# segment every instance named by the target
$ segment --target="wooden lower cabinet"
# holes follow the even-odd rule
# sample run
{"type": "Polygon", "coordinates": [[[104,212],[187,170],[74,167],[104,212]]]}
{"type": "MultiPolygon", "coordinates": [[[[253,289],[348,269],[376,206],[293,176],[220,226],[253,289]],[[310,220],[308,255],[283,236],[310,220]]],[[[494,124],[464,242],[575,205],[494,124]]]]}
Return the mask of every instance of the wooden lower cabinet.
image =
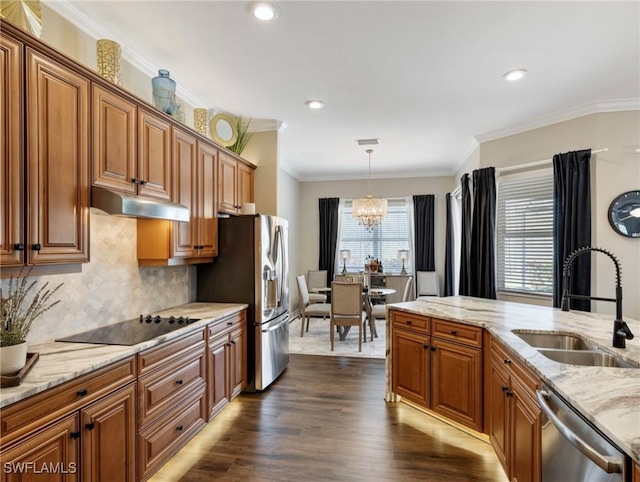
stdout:
{"type": "Polygon", "coordinates": [[[98,401],[81,411],[82,433],[82,480],[87,481],[102,482],[122,481],[132,482],[136,480],[135,463],[135,455],[136,383],[131,384],[98,401]]]}
{"type": "Polygon", "coordinates": [[[237,327],[219,333],[209,340],[209,374],[208,378],[209,406],[209,421],[213,418],[235,398],[246,387],[247,379],[246,361],[247,357],[247,343],[246,328],[243,323],[237,327]]]}
{"type": "Polygon", "coordinates": [[[482,431],[482,332],[481,328],[391,310],[391,318],[393,326],[392,341],[392,391],[396,394],[459,423],[479,431],[482,431]]]}
{"type": "Polygon", "coordinates": [[[2,482],[12,482],[37,480],[73,482],[80,479],[79,471],[80,449],[79,428],[79,413],[75,412],[46,427],[36,431],[24,440],[7,448],[3,447],[0,453],[0,458],[2,462],[2,482]]]}
{"type": "Polygon", "coordinates": [[[542,415],[535,398],[535,389],[539,387],[539,380],[523,365],[516,360],[500,345],[495,340],[491,339],[489,376],[485,388],[485,403],[488,404],[487,422],[490,441],[507,475],[512,482],[539,482],[541,478],[541,425],[542,415]]]}

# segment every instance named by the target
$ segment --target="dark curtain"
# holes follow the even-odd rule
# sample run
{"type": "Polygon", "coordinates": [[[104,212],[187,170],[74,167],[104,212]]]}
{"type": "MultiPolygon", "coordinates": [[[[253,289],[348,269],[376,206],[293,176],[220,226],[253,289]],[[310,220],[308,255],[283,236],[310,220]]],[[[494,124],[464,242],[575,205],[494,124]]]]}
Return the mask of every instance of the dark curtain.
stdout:
{"type": "Polygon", "coordinates": [[[469,174],[464,174],[461,178],[461,216],[462,220],[461,235],[460,277],[459,282],[459,295],[471,295],[470,260],[471,232],[472,228],[471,195],[469,188],[469,174]]]}
{"type": "Polygon", "coordinates": [[[339,204],[339,198],[319,198],[319,253],[318,270],[327,270],[327,279],[329,284],[333,280],[337,240],[339,204]]]}
{"type": "Polygon", "coordinates": [[[446,193],[446,236],[445,257],[444,296],[454,296],[454,276],[453,272],[454,266],[454,239],[453,224],[451,209],[451,193],[446,193]]]}
{"type": "MultiPolygon", "coordinates": [[[[554,183],[554,226],[553,230],[554,240],[553,273],[554,271],[553,306],[560,307],[563,287],[562,280],[564,260],[575,250],[582,247],[591,245],[591,205],[590,182],[590,165],[591,149],[558,154],[553,157],[554,183]]],[[[591,258],[589,253],[576,257],[572,265],[569,292],[575,294],[590,296],[591,266],[591,258]]],[[[591,307],[590,300],[570,300],[571,309],[590,311],[591,307]]]]}
{"type": "Polygon", "coordinates": [[[474,197],[472,223],[470,255],[469,262],[471,285],[471,296],[492,299],[496,299],[496,271],[495,248],[496,202],[495,168],[490,167],[473,171],[473,193],[474,197]]]}
{"type": "Polygon", "coordinates": [[[415,251],[415,271],[435,271],[434,237],[434,216],[435,212],[434,207],[435,199],[435,195],[413,195],[414,213],[415,251]]]}

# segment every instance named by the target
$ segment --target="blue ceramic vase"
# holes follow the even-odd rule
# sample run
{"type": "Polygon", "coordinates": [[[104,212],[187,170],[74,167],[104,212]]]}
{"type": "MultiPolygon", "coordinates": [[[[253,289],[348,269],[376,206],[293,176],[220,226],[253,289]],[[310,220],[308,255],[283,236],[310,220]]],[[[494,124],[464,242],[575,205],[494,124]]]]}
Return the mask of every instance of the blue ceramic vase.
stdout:
{"type": "Polygon", "coordinates": [[[153,100],[155,107],[172,116],[174,110],[175,98],[176,82],[170,78],[168,70],[160,69],[157,77],[152,78],[153,100]]]}

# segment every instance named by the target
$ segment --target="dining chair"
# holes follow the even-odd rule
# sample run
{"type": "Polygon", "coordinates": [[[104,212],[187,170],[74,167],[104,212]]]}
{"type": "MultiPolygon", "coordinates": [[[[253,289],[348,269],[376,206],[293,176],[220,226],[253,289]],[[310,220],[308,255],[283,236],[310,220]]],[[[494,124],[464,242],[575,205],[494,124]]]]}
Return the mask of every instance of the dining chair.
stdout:
{"type": "Polygon", "coordinates": [[[341,327],[345,328],[354,326],[358,326],[358,351],[362,352],[363,330],[363,298],[362,289],[363,287],[361,283],[352,283],[332,282],[332,288],[330,326],[330,333],[331,351],[334,351],[334,344],[336,328],[341,327]]]}
{"type": "Polygon", "coordinates": [[[413,277],[401,275],[399,276],[387,276],[386,283],[387,288],[395,289],[396,292],[385,297],[385,304],[380,304],[372,305],[366,321],[368,322],[371,335],[371,340],[373,340],[374,334],[377,338],[377,330],[375,324],[375,320],[386,320],[387,314],[387,304],[409,301],[412,295],[413,277]]]}
{"type": "Polygon", "coordinates": [[[297,284],[299,295],[300,314],[301,324],[301,331],[300,336],[303,338],[306,324],[306,331],[310,330],[309,329],[310,318],[322,318],[323,320],[331,316],[331,305],[326,303],[310,303],[306,280],[304,274],[296,277],[297,284]]]}
{"type": "Polygon", "coordinates": [[[440,295],[439,279],[437,271],[416,271],[416,284],[417,292],[416,294],[417,298],[432,296],[439,297],[440,295]]]}
{"type": "MultiPolygon", "coordinates": [[[[327,270],[308,270],[307,275],[307,284],[308,290],[312,290],[316,288],[327,288],[327,270]]],[[[318,303],[325,303],[327,300],[327,295],[323,293],[319,293],[309,292],[309,299],[311,304],[318,303]]]]}

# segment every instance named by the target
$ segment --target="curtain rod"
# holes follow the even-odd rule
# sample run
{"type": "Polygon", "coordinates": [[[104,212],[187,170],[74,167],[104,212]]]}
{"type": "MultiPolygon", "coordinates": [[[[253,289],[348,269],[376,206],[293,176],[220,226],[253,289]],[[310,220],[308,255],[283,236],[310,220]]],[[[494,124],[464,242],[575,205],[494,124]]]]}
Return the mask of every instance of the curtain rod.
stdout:
{"type": "MultiPolygon", "coordinates": [[[[552,159],[547,159],[518,165],[505,167],[501,168],[496,168],[496,173],[499,174],[507,172],[535,167],[547,165],[552,163],[554,159],[550,158],[552,159]]],[[[599,150],[592,150],[590,154],[595,154],[609,151],[608,148],[599,149],[599,150]]]]}
{"type": "MultiPolygon", "coordinates": [[[[506,172],[524,169],[534,167],[543,166],[552,163],[554,159],[550,158],[552,159],[548,159],[526,163],[514,166],[510,166],[501,168],[496,168],[496,173],[498,174],[506,172]]],[[[457,196],[461,191],[461,186],[457,185],[455,189],[451,192],[451,196],[457,196]]],[[[607,147],[602,149],[596,150],[591,151],[591,154],[596,154],[609,151],[607,147]]]]}

